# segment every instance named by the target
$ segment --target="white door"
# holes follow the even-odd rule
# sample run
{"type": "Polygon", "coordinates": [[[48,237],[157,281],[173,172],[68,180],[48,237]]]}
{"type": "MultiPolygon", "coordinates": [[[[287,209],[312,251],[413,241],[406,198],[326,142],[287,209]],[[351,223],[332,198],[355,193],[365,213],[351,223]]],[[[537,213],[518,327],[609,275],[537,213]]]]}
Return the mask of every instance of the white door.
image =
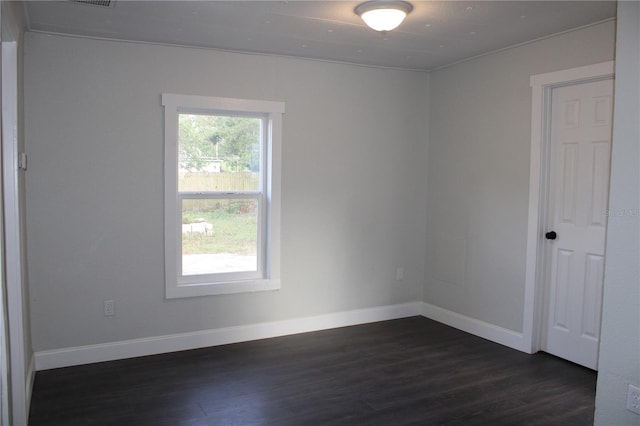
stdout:
{"type": "Polygon", "coordinates": [[[613,81],[610,79],[556,88],[552,91],[551,129],[550,190],[547,242],[547,248],[550,255],[550,269],[548,279],[548,315],[545,351],[593,369],[597,369],[600,323],[608,197],[613,89],[613,81]]]}

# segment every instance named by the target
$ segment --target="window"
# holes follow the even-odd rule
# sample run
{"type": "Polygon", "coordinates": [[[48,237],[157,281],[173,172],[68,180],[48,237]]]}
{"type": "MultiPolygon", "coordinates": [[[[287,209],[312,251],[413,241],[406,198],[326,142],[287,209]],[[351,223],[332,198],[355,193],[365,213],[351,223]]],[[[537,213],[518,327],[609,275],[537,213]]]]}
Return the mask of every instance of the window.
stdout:
{"type": "Polygon", "coordinates": [[[163,94],[162,101],[165,110],[165,253],[166,297],[173,298],[279,289],[280,261],[280,143],[284,103],[278,102],[167,94],[163,94]]]}

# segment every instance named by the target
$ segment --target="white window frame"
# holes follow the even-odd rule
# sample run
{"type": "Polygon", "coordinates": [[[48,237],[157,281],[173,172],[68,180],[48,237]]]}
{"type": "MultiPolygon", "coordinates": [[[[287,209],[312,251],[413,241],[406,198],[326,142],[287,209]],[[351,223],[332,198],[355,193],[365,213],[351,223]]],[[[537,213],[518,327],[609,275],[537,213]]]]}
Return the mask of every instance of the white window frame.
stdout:
{"type": "Polygon", "coordinates": [[[165,174],[164,185],[165,191],[164,216],[165,264],[165,293],[167,299],[280,289],[280,222],[281,215],[280,204],[282,119],[285,109],[284,102],[172,94],[164,93],[161,98],[164,109],[164,138],[165,146],[164,169],[165,174]],[[264,171],[261,191],[255,192],[209,195],[205,196],[198,193],[181,194],[178,190],[178,119],[180,113],[193,113],[217,115],[239,115],[262,116],[266,125],[263,132],[262,149],[262,167],[264,171]],[[182,275],[181,232],[181,204],[183,199],[208,198],[212,197],[225,198],[241,198],[257,200],[260,214],[258,221],[258,272],[239,272],[199,275],[182,275]]]}

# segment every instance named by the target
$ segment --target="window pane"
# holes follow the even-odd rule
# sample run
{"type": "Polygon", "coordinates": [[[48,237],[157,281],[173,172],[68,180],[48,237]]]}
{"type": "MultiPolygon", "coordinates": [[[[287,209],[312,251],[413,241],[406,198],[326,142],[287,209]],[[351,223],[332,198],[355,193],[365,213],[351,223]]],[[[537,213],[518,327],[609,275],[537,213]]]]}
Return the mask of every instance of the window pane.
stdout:
{"type": "Polygon", "coordinates": [[[257,191],[260,187],[259,183],[261,160],[262,119],[253,117],[238,117],[190,114],[179,114],[178,166],[179,178],[178,191],[226,191],[230,192],[249,191],[257,191]]]}
{"type": "Polygon", "coordinates": [[[193,275],[232,272],[257,271],[258,221],[258,204],[256,199],[197,199],[183,200],[182,207],[182,275],[193,275]]]}

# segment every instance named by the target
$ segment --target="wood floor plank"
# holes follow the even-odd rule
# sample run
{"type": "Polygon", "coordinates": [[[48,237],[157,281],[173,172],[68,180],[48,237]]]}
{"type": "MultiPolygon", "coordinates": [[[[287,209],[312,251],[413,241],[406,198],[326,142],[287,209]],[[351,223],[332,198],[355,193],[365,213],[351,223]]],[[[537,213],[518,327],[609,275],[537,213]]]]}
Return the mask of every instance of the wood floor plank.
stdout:
{"type": "Polygon", "coordinates": [[[515,425],[588,425],[593,424],[596,372],[543,353],[527,355],[421,317],[403,319],[189,351],[38,372],[35,379],[29,424],[33,426],[70,425],[198,426],[221,425],[515,425]]]}

